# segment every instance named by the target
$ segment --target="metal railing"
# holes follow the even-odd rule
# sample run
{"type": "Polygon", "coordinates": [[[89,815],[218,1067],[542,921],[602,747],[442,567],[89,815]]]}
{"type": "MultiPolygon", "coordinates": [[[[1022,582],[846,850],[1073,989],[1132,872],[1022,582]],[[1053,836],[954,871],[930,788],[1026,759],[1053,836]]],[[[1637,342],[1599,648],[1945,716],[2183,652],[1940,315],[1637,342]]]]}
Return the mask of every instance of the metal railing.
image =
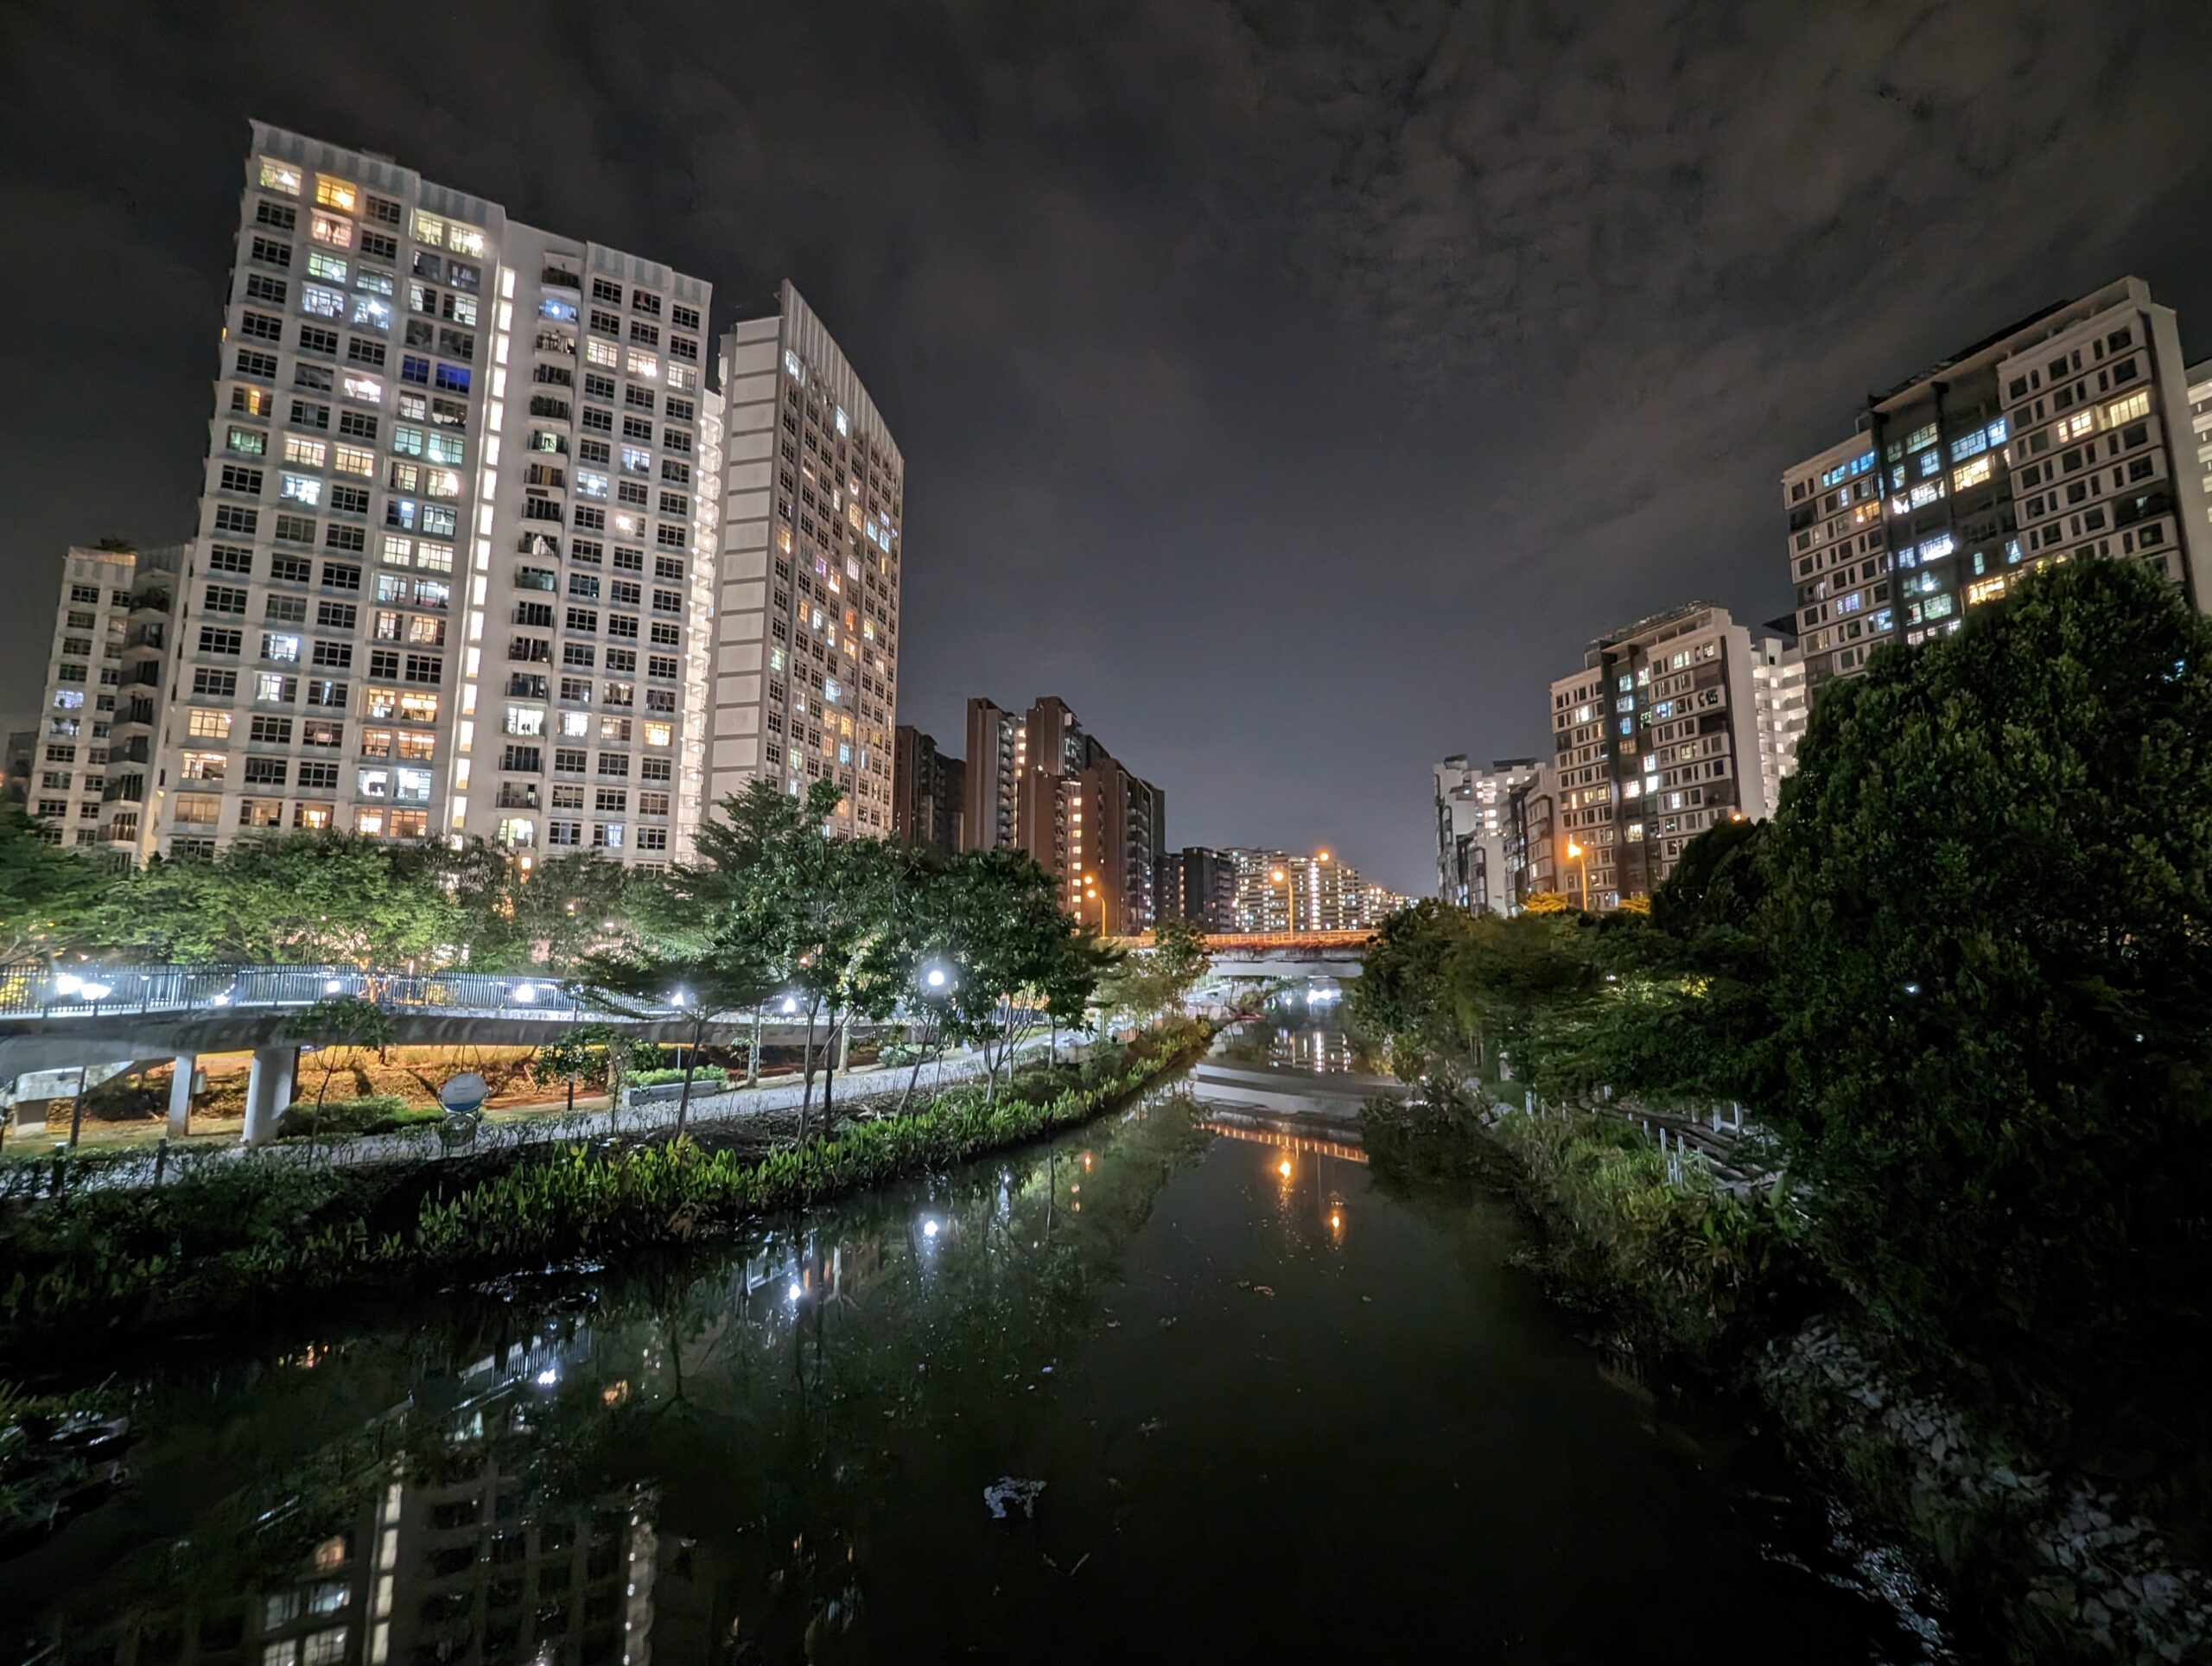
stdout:
{"type": "Polygon", "coordinates": [[[0,966],[0,1019],[94,1017],[302,1008],[332,998],[359,998],[391,1012],[568,1020],[585,1002],[582,992],[569,985],[526,976],[447,971],[423,973],[362,969],[353,965],[235,965],[18,963],[0,966]]]}
{"type": "MultiPolygon", "coordinates": [[[[1209,933],[1204,938],[1209,954],[1267,950],[1322,951],[1363,948],[1374,942],[1376,933],[1371,929],[1261,932],[1209,933]]],[[[1140,935],[1111,937],[1106,941],[1122,949],[1148,949],[1154,945],[1154,934],[1148,931],[1140,935]]]]}

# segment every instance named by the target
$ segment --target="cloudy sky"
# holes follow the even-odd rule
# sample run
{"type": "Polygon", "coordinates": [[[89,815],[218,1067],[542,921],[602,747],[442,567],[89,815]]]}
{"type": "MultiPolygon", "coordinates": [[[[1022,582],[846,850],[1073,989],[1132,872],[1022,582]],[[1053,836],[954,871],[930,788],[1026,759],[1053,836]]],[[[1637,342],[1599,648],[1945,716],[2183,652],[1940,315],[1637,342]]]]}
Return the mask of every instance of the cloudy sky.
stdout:
{"type": "Polygon", "coordinates": [[[2211,10],[2196,0],[1688,4],[1639,0],[1449,5],[1436,0],[1058,0],[373,8],[6,0],[0,22],[0,216],[15,253],[20,322],[0,353],[1,709],[35,703],[61,548],[106,534],[173,542],[190,526],[250,116],[396,157],[536,225],[613,245],[710,280],[716,325],[765,309],[787,275],[832,327],[888,418],[910,465],[901,715],[959,748],[965,697],[1062,694],[1120,757],[1166,789],[1173,843],[1325,844],[1402,889],[1432,885],[1428,766],[1447,751],[1503,756],[1546,747],[1545,688],[1601,629],[1695,596],[1759,621],[1788,607],[1777,478],[1787,464],[1847,433],[1863,395],[2043,304],[2133,270],[2180,313],[2185,348],[2212,357],[2211,10]]]}

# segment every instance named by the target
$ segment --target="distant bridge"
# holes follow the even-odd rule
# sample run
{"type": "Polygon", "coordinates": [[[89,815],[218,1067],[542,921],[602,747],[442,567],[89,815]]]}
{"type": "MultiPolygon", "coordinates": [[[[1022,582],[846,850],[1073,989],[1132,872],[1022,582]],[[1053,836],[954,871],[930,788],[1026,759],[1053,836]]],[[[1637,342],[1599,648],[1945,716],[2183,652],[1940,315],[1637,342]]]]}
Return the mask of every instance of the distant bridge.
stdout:
{"type": "MultiPolygon", "coordinates": [[[[1360,976],[1366,948],[1376,939],[1372,930],[1208,934],[1205,940],[1212,970],[1217,977],[1270,979],[1315,976],[1349,979],[1360,976]]],[[[1141,950],[1153,946],[1153,933],[1109,939],[1111,944],[1122,949],[1141,950]]]]}

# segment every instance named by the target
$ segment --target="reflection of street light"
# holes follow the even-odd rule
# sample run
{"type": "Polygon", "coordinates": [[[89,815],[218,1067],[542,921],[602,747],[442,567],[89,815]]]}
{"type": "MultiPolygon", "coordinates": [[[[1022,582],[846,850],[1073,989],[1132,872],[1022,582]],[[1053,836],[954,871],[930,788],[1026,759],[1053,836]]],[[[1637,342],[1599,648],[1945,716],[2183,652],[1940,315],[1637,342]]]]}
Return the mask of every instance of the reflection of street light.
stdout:
{"type": "Polygon", "coordinates": [[[1293,1173],[1293,1161],[1287,1157],[1284,1157],[1278,1165],[1278,1173],[1287,1180],[1293,1173]]]}

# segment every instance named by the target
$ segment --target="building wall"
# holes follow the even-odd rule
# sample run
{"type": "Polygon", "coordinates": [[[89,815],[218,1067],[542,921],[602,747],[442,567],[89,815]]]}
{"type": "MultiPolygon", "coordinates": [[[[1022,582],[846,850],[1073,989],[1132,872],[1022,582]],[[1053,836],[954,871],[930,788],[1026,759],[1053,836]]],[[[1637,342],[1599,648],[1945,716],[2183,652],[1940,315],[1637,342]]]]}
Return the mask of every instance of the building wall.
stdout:
{"type": "MultiPolygon", "coordinates": [[[[1586,849],[1589,906],[1609,910],[1628,896],[1649,895],[1669,872],[1683,845],[1719,818],[1763,817],[1767,812],[1747,632],[1719,607],[1700,601],[1657,615],[1592,644],[1583,671],[1552,685],[1559,832],[1586,849]]],[[[1577,859],[1567,878],[1580,895],[1586,863],[1577,859]]]]}
{"type": "Polygon", "coordinates": [[[961,760],[941,754],[933,738],[910,725],[896,727],[894,744],[893,836],[902,849],[917,849],[941,862],[961,848],[962,804],[965,772],[961,760]]]}
{"type": "Polygon", "coordinates": [[[892,829],[893,723],[903,530],[904,460],[870,397],[827,329],[786,282],[775,315],[738,323],[723,336],[721,353],[723,501],[706,797],[719,804],[756,778],[779,780],[796,796],[814,779],[833,779],[843,792],[830,825],[846,834],[887,836],[892,829]]]}
{"type": "Polygon", "coordinates": [[[39,737],[26,777],[26,809],[57,843],[93,847],[107,843],[103,804],[137,561],[136,553],[73,547],[65,555],[40,710],[39,737]]]}
{"type": "Polygon", "coordinates": [[[1450,906],[1469,912],[1506,912],[1503,809],[1510,791],[1539,766],[1534,759],[1497,760],[1487,771],[1475,769],[1464,754],[1444,759],[1433,770],[1439,897],[1450,906]]]}
{"type": "Polygon", "coordinates": [[[2193,450],[2189,385],[2172,311],[2154,303],[2140,280],[2128,277],[2002,330],[1868,404],[1853,436],[1787,471],[1782,480],[1798,626],[1810,696],[1834,678],[1856,673],[1879,645],[1911,645],[1956,630],[1967,610],[2005,594],[2019,575],[2061,555],[2141,558],[2158,564],[2200,609],[2212,601],[2212,537],[2203,467],[2193,450]]]}
{"type": "Polygon", "coordinates": [[[1173,914],[1195,922],[1210,932],[1230,932],[1236,929],[1236,875],[1234,863],[1227,852],[1205,848],[1192,847],[1163,854],[1160,875],[1160,912],[1163,917],[1173,914]]]}
{"type": "Polygon", "coordinates": [[[963,803],[962,838],[963,849],[989,850],[1016,846],[1017,786],[1027,756],[1027,733],[1017,715],[986,699],[970,698],[967,713],[967,759],[963,803]]]}
{"type": "Polygon", "coordinates": [[[400,164],[257,123],[246,175],[197,542],[181,587],[175,669],[149,816],[153,849],[210,850],[246,829],[342,827],[372,836],[419,838],[448,832],[502,838],[518,850],[596,846],[625,860],[664,862],[677,846],[686,656],[703,645],[697,479],[707,285],[635,258],[511,222],[501,206],[429,181],[400,164]]]}
{"type": "Polygon", "coordinates": [[[1557,775],[1553,765],[1542,765],[1509,792],[1503,814],[1508,912],[1518,913],[1536,895],[1558,893],[1563,889],[1563,836],[1559,825],[1557,775]]]}
{"type": "Polygon", "coordinates": [[[1751,645],[1751,672],[1760,772],[1767,814],[1779,806],[1781,783],[1794,773],[1807,715],[1803,659],[1793,639],[1770,634],[1754,639],[1751,645]]]}
{"type": "Polygon", "coordinates": [[[1279,932],[1289,930],[1291,915],[1289,857],[1281,850],[1241,846],[1227,850],[1235,874],[1235,930],[1248,932],[1279,932]]]}

